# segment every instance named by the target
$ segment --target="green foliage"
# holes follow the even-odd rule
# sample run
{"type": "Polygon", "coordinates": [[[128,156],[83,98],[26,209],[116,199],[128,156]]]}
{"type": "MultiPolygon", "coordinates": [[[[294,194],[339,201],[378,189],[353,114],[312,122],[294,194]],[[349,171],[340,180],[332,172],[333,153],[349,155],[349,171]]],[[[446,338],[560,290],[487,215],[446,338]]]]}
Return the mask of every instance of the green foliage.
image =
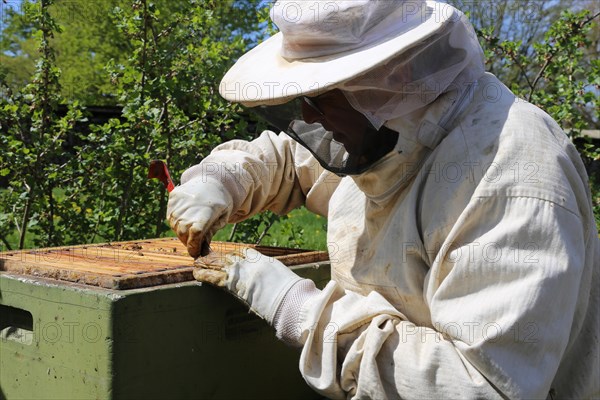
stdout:
{"type": "Polygon", "coordinates": [[[249,222],[249,228],[240,233],[240,225],[236,226],[234,231],[233,226],[229,225],[215,235],[215,240],[224,241],[235,241],[273,246],[322,250],[327,250],[326,240],[327,220],[302,207],[292,211],[288,214],[283,216],[275,216],[269,211],[244,222],[249,222]]]}
{"type": "MultiPolygon", "coordinates": [[[[56,66],[61,69],[61,94],[65,99],[76,100],[88,106],[113,105],[119,102],[115,88],[105,70],[106,64],[123,65],[135,50],[136,44],[123,36],[124,26],[117,24],[112,16],[116,8],[124,12],[132,8],[132,0],[69,0],[56,2],[49,9],[49,14],[61,25],[61,32],[56,32],[50,43],[56,54],[56,66]]],[[[211,30],[204,40],[223,43],[228,47],[230,41],[237,41],[245,37],[243,48],[250,46],[248,36],[257,30],[256,9],[259,0],[208,0],[192,2],[186,1],[154,0],[147,5],[158,13],[153,25],[154,29],[165,29],[181,15],[187,15],[191,18],[196,18],[196,25],[200,24],[203,17],[193,14],[195,8],[203,8],[210,13],[211,20],[219,23],[211,23],[211,30]]],[[[35,62],[39,59],[32,12],[37,6],[36,0],[23,0],[19,8],[9,7],[0,2],[4,25],[0,39],[0,68],[5,70],[7,83],[14,91],[30,82],[33,75],[35,62]]],[[[201,40],[180,41],[182,45],[202,45],[201,40]]],[[[162,32],[163,43],[174,40],[163,36],[168,32],[162,32]]],[[[251,39],[258,40],[260,36],[253,34],[251,39]]],[[[188,35],[196,35],[198,31],[189,31],[188,35]]],[[[134,29],[140,25],[133,24],[129,28],[134,29]]]]}
{"type": "MultiPolygon", "coordinates": [[[[76,1],[24,0],[20,10],[3,9],[5,25],[0,40],[0,180],[0,241],[7,247],[43,246],[145,238],[171,234],[165,220],[167,194],[158,182],[146,179],[150,159],[166,159],[175,180],[188,167],[199,162],[216,144],[231,138],[250,138],[249,125],[240,107],[226,103],[217,93],[217,85],[225,71],[248,47],[264,39],[274,29],[268,18],[267,3],[256,0],[194,0],[182,2],[138,0],[76,1]],[[82,128],[87,113],[81,105],[122,105],[122,114],[106,123],[82,128]]],[[[550,2],[538,0],[498,0],[490,18],[483,14],[491,8],[481,4],[470,11],[486,54],[488,69],[510,84],[513,91],[549,112],[571,134],[591,171],[600,160],[599,147],[579,137],[582,130],[597,127],[599,118],[600,66],[597,55],[598,14],[572,8],[557,16],[563,0],[550,2]]],[[[325,222],[302,209],[281,217],[266,212],[219,234],[218,239],[294,247],[325,248],[325,222]]],[[[598,174],[590,174],[596,214],[600,219],[600,184],[598,174]]]]}
{"type": "Polygon", "coordinates": [[[56,12],[50,1],[43,0],[37,3],[26,3],[27,15],[35,15],[31,37],[40,43],[36,74],[29,85],[17,91],[6,81],[7,73],[0,75],[5,94],[0,103],[0,124],[2,128],[0,162],[0,174],[9,180],[8,189],[0,193],[0,238],[8,248],[12,231],[19,231],[19,242],[9,247],[25,247],[28,235],[34,236],[34,246],[42,246],[157,237],[169,230],[165,220],[167,194],[158,182],[147,180],[147,170],[150,159],[166,159],[175,179],[185,169],[198,162],[216,145],[236,131],[241,137],[248,124],[239,117],[239,108],[228,104],[217,95],[217,85],[228,64],[247,48],[241,34],[233,34],[234,24],[223,24],[216,16],[231,16],[231,11],[224,10],[226,3],[215,1],[189,1],[179,9],[173,6],[166,12],[147,0],[135,0],[126,8],[116,8],[112,13],[112,24],[118,29],[124,49],[132,49],[126,57],[106,62],[105,72],[112,86],[111,91],[123,108],[121,116],[101,125],[92,125],[89,132],[75,128],[77,121],[83,120],[83,111],[76,102],[67,106],[65,115],[58,115],[59,104],[64,109],[65,97],[61,95],[60,75],[51,39],[62,30],[51,15],[56,12]]]}
{"type": "MultiPolygon", "coordinates": [[[[117,0],[105,1],[59,1],[48,8],[49,15],[60,24],[60,29],[55,31],[50,43],[56,54],[55,65],[61,69],[61,95],[67,100],[79,100],[82,104],[91,105],[110,104],[113,100],[110,83],[106,75],[101,73],[103,66],[111,59],[123,60],[132,49],[126,48],[127,43],[121,40],[116,27],[107,17],[117,4],[117,0]]],[[[37,37],[31,11],[39,7],[41,3],[30,0],[22,0],[21,9],[6,8],[6,27],[3,31],[0,41],[0,57],[7,71],[6,84],[15,91],[31,80],[34,63],[41,57],[36,50],[37,37]]]]}
{"type": "Polygon", "coordinates": [[[241,223],[235,224],[234,225],[229,235],[228,241],[231,241],[245,243],[253,243],[258,244],[262,242],[265,237],[269,235],[269,231],[275,222],[281,221],[281,217],[269,211],[266,211],[255,216],[241,223]]]}
{"type": "Polygon", "coordinates": [[[505,82],[511,82],[511,90],[521,97],[540,107],[552,116],[568,133],[580,153],[588,171],[597,225],[600,229],[600,180],[598,173],[600,166],[600,147],[593,143],[591,139],[582,137],[582,130],[597,128],[600,122],[600,62],[595,51],[594,40],[598,40],[594,33],[598,31],[597,23],[600,13],[593,14],[588,10],[578,11],[564,10],[545,32],[540,40],[525,46],[521,40],[503,40],[495,34],[495,26],[482,27],[477,30],[486,54],[486,60],[488,67],[501,65],[504,70],[505,82]],[[512,75],[514,79],[505,79],[512,75]]]}
{"type": "Polygon", "coordinates": [[[543,41],[532,44],[532,50],[523,48],[521,41],[503,41],[491,34],[489,29],[480,30],[479,35],[485,40],[489,64],[499,56],[504,59],[506,68],[516,67],[520,72],[525,84],[518,81],[512,81],[511,89],[519,96],[537,105],[552,115],[562,127],[577,132],[587,127],[589,122],[586,118],[591,112],[596,114],[591,116],[597,121],[599,79],[598,60],[585,59],[585,51],[591,43],[588,33],[591,29],[591,24],[594,19],[587,10],[576,13],[567,10],[563,12],[558,20],[553,23],[545,34],[543,41]]]}
{"type": "Polygon", "coordinates": [[[68,220],[71,198],[57,195],[57,191],[73,178],[72,171],[65,167],[70,161],[63,155],[63,146],[69,139],[75,123],[82,118],[82,112],[77,103],[70,104],[64,116],[57,115],[57,110],[60,100],[60,70],[54,65],[55,55],[49,43],[54,33],[61,31],[48,11],[48,7],[52,4],[52,0],[42,0],[38,7],[30,5],[28,11],[32,17],[32,23],[36,30],[33,35],[38,40],[40,57],[36,63],[36,71],[30,84],[26,85],[20,92],[14,93],[7,89],[8,96],[0,102],[0,125],[1,129],[0,146],[3,150],[0,154],[0,175],[9,179],[8,189],[0,193],[1,214],[0,237],[4,243],[8,245],[6,237],[14,228],[19,232],[18,244],[22,249],[28,232],[35,236],[35,245],[57,245],[63,243],[68,235],[66,227],[59,222],[68,220]]]}
{"type": "Polygon", "coordinates": [[[212,10],[199,2],[192,2],[192,6],[185,14],[174,12],[167,21],[162,21],[160,10],[151,3],[138,0],[128,10],[117,8],[114,15],[115,21],[134,50],[123,64],[110,63],[107,67],[123,110],[122,116],[94,129],[84,142],[87,147],[81,162],[85,169],[95,173],[91,191],[103,190],[102,203],[94,207],[99,218],[97,235],[112,240],[130,239],[162,235],[168,228],[164,222],[167,194],[145,177],[150,159],[157,158],[166,160],[172,170],[177,172],[196,162],[220,141],[219,132],[235,120],[232,110],[214,96],[215,65],[221,65],[234,50],[240,50],[240,41],[230,44],[209,40],[211,27],[218,23],[212,16],[212,10]],[[215,109],[222,109],[221,113],[211,113],[215,109]]]}

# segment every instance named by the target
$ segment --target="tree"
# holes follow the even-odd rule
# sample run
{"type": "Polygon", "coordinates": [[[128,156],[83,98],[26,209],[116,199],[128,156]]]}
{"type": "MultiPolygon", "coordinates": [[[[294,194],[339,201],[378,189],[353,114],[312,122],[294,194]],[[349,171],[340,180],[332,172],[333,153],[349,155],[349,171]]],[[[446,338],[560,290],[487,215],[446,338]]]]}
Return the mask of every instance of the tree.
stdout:
{"type": "Polygon", "coordinates": [[[597,224],[600,228],[600,179],[598,175],[600,160],[600,148],[589,139],[581,137],[584,129],[598,129],[600,122],[600,86],[599,35],[600,3],[593,1],[562,0],[558,1],[525,0],[521,1],[500,0],[495,2],[478,2],[465,4],[462,0],[456,0],[455,4],[466,9],[472,20],[485,52],[487,68],[508,84],[513,92],[548,112],[568,133],[580,152],[588,170],[597,224]]]}
{"type": "Polygon", "coordinates": [[[220,18],[242,22],[247,17],[234,19],[235,12],[248,12],[249,8],[232,7],[225,11],[226,3],[218,1],[194,1],[178,3],[181,8],[171,7],[166,13],[148,0],[132,0],[127,8],[115,7],[112,19],[124,48],[131,49],[122,60],[113,58],[104,65],[114,100],[123,107],[122,116],[99,126],[92,126],[90,134],[74,129],[75,121],[83,119],[77,107],[70,107],[67,119],[58,117],[56,107],[68,100],[60,85],[60,70],[53,46],[61,43],[52,37],[62,31],[52,15],[59,15],[50,1],[25,4],[23,15],[36,16],[28,21],[30,31],[25,36],[43,44],[38,59],[38,74],[49,79],[34,79],[32,84],[15,90],[7,80],[0,80],[7,94],[0,102],[0,124],[2,131],[0,159],[0,174],[9,178],[9,189],[0,192],[0,238],[8,247],[10,231],[20,231],[17,247],[24,247],[29,233],[34,239],[32,245],[40,246],[94,242],[100,240],[136,239],[160,235],[168,229],[165,223],[166,193],[145,177],[150,158],[166,158],[176,175],[189,166],[196,163],[221,140],[246,131],[246,121],[240,118],[238,106],[227,104],[217,94],[218,83],[228,64],[245,50],[244,30],[231,23],[221,23],[220,18]],[[40,140],[27,147],[31,132],[40,132],[38,120],[45,121],[40,140]],[[46,26],[39,22],[38,14],[43,16],[46,26]],[[40,113],[27,112],[40,108],[40,113]],[[39,102],[36,93],[44,100],[39,102]]]}
{"type": "Polygon", "coordinates": [[[593,129],[598,123],[597,82],[595,81],[599,48],[598,43],[599,28],[597,22],[600,11],[600,4],[595,1],[571,0],[500,0],[492,2],[454,0],[453,4],[467,12],[477,32],[485,52],[487,69],[509,85],[516,94],[546,110],[567,130],[593,129]],[[570,104],[571,110],[565,110],[566,103],[570,104]],[[557,104],[561,104],[561,110],[557,110],[557,104]]]}
{"type": "Polygon", "coordinates": [[[62,147],[75,122],[82,117],[81,111],[76,103],[70,106],[65,116],[59,117],[56,112],[60,99],[59,71],[55,65],[55,54],[50,44],[53,34],[61,31],[48,11],[54,0],[41,0],[39,7],[28,6],[27,10],[30,14],[33,31],[32,35],[39,43],[39,56],[32,81],[19,91],[14,93],[7,87],[7,98],[0,103],[0,147],[3,151],[0,155],[0,176],[8,176],[10,180],[9,189],[1,193],[0,202],[4,211],[0,216],[0,239],[10,249],[7,236],[12,226],[18,233],[18,246],[23,249],[28,232],[33,230],[38,242],[53,245],[61,244],[63,240],[62,232],[56,229],[55,219],[60,218],[64,202],[56,197],[56,192],[64,178],[62,147]]]}
{"type": "Polygon", "coordinates": [[[88,183],[108,190],[100,202],[95,201],[88,207],[94,211],[99,229],[97,235],[110,240],[130,239],[162,235],[168,228],[164,222],[166,211],[166,193],[147,181],[146,172],[151,158],[164,158],[177,175],[188,166],[196,163],[224,138],[232,138],[232,125],[238,124],[238,132],[244,129],[244,121],[238,117],[235,106],[226,104],[218,95],[216,88],[228,59],[244,50],[244,42],[238,37],[227,41],[214,39],[220,23],[213,12],[219,2],[192,1],[185,10],[174,12],[163,20],[160,8],[145,0],[135,0],[131,9],[116,9],[116,22],[134,50],[125,63],[108,65],[112,81],[116,86],[119,103],[124,105],[122,119],[112,119],[108,124],[96,127],[86,141],[87,150],[81,152],[81,164],[87,171],[94,171],[96,181],[88,183]]]}
{"type": "MultiPolygon", "coordinates": [[[[64,0],[55,3],[49,9],[50,14],[61,28],[61,32],[56,32],[51,41],[51,45],[55,53],[55,64],[61,71],[61,95],[68,100],[77,100],[84,105],[117,105],[118,98],[105,67],[110,61],[114,64],[123,64],[134,50],[129,41],[111,16],[115,9],[128,10],[131,6],[131,0],[64,0]]],[[[33,24],[32,13],[35,7],[31,7],[32,0],[23,0],[19,7],[3,7],[5,24],[0,41],[0,64],[6,75],[5,81],[14,91],[27,84],[33,76],[35,61],[39,58],[33,24]]],[[[205,1],[198,3],[210,10],[214,19],[221,22],[213,27],[210,37],[216,41],[229,41],[233,38],[246,38],[246,48],[261,36],[252,34],[258,31],[256,13],[259,4],[259,0],[222,0],[220,1],[205,1]]],[[[161,30],[181,15],[189,11],[191,5],[186,1],[155,0],[148,4],[161,13],[153,28],[161,30]]]]}
{"type": "MultiPolygon", "coordinates": [[[[7,247],[42,246],[157,237],[169,231],[164,219],[167,195],[156,183],[146,180],[147,165],[153,157],[167,160],[175,177],[197,162],[222,140],[251,137],[252,133],[239,105],[227,104],[217,93],[218,81],[238,56],[268,33],[264,2],[252,1],[195,0],[178,2],[139,0],[77,1],[25,0],[22,9],[8,12],[0,44],[0,167],[0,176],[8,181],[7,189],[0,188],[0,240],[7,247]],[[122,115],[84,132],[79,128],[86,112],[79,101],[89,104],[117,104],[123,107],[122,115]]],[[[520,2],[500,0],[485,7],[461,5],[470,13],[484,48],[488,67],[518,94],[546,110],[576,138],[582,129],[597,127],[600,66],[598,60],[597,11],[581,9],[564,10],[564,1],[525,0],[520,2]]],[[[277,217],[266,213],[235,232],[231,239],[256,240],[263,236],[255,231],[259,226],[271,226],[277,217]]],[[[584,140],[576,142],[589,167],[600,160],[599,148],[584,140]]],[[[600,181],[591,173],[597,218],[600,226],[600,181]]],[[[294,237],[296,232],[286,219],[285,225],[294,237]]]]}

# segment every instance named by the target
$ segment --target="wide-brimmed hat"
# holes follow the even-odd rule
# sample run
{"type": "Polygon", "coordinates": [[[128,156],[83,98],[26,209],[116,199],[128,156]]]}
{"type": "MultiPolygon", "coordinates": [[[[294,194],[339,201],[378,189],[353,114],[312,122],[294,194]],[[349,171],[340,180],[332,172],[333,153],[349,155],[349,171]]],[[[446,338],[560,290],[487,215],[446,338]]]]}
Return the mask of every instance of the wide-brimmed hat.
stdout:
{"type": "Polygon", "coordinates": [[[219,90],[224,99],[250,106],[283,104],[301,95],[312,96],[339,87],[344,83],[375,68],[423,41],[444,27],[447,23],[460,17],[458,11],[449,5],[435,1],[415,0],[370,0],[330,1],[299,0],[295,1],[277,1],[271,10],[271,18],[280,31],[241,57],[222,79],[219,90]]]}

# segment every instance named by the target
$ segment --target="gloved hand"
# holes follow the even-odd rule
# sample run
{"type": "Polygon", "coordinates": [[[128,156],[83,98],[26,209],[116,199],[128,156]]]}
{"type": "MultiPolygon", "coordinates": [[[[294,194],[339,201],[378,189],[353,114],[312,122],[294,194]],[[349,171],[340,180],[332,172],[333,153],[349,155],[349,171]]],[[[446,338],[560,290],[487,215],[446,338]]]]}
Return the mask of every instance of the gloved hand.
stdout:
{"type": "Polygon", "coordinates": [[[200,281],[209,283],[226,289],[249,306],[251,310],[271,324],[282,300],[293,285],[302,279],[279,261],[271,257],[266,256],[251,248],[241,246],[240,249],[228,254],[212,256],[201,259],[197,259],[195,264],[196,268],[193,272],[194,277],[200,281]]]}
{"type": "Polygon", "coordinates": [[[188,253],[195,258],[209,254],[209,245],[213,235],[227,223],[233,207],[231,195],[223,187],[218,180],[210,177],[201,176],[190,180],[174,189],[170,194],[167,209],[167,215],[169,223],[179,238],[187,247],[188,253]]]}

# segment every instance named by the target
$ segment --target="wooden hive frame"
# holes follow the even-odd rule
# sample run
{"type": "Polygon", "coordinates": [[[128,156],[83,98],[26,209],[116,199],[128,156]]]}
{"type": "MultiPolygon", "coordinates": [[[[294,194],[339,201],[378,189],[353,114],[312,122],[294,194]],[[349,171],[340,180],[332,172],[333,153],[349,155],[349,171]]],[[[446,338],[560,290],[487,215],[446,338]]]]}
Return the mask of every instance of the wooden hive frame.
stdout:
{"type": "MultiPolygon", "coordinates": [[[[0,254],[0,271],[35,277],[41,277],[118,290],[132,289],[194,280],[192,273],[194,260],[188,255],[185,246],[176,238],[155,239],[120,242],[4,252],[0,254]]],[[[251,245],[225,242],[213,242],[210,247],[215,254],[231,252],[243,246],[252,247],[267,256],[274,257],[289,266],[322,262],[328,259],[327,252],[251,245]]]]}

